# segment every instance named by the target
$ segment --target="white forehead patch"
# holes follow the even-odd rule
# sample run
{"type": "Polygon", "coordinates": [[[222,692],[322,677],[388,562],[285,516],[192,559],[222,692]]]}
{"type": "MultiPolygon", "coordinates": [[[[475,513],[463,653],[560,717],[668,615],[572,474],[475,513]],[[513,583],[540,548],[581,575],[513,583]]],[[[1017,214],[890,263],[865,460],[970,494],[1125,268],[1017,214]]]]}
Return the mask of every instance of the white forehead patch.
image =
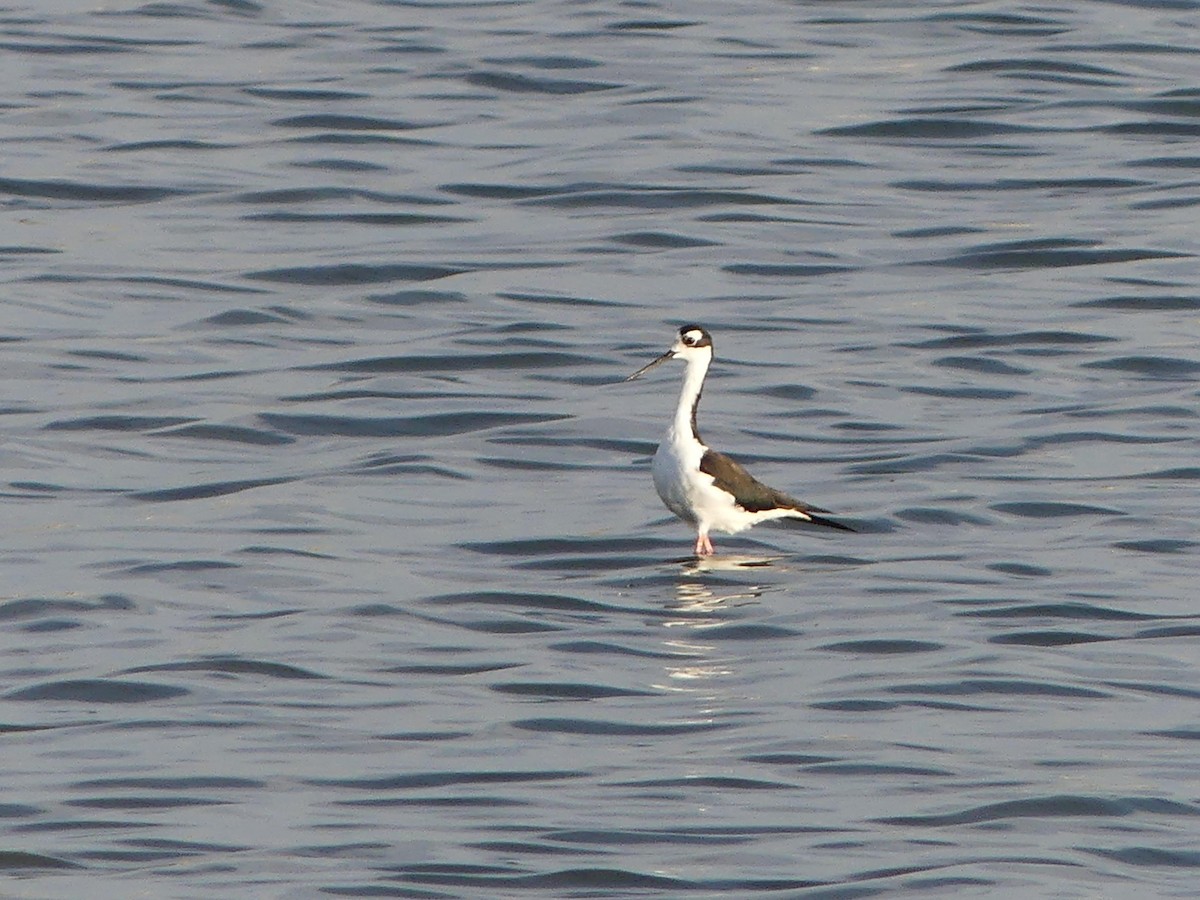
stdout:
{"type": "Polygon", "coordinates": [[[703,334],[701,331],[695,329],[684,332],[684,337],[688,342],[693,343],[697,342],[702,338],[703,334]]]}

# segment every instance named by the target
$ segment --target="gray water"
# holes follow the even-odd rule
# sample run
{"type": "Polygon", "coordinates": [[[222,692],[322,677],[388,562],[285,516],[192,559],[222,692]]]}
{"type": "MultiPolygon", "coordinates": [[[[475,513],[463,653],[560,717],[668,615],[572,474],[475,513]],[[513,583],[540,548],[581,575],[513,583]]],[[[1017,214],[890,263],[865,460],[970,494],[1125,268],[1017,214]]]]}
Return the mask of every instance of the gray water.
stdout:
{"type": "Polygon", "coordinates": [[[1197,393],[1200,388],[1200,20],[1197,3],[620,3],[438,2],[72,4],[59,0],[0,11],[0,247],[4,370],[0,859],[7,896],[28,898],[1193,897],[1200,861],[1197,393]],[[719,556],[701,565],[689,556],[693,534],[659,505],[648,464],[679,390],[677,366],[622,385],[689,321],[711,329],[718,352],[700,413],[704,436],[771,484],[838,513],[858,534],[768,527],[716,540],[719,556]]]}

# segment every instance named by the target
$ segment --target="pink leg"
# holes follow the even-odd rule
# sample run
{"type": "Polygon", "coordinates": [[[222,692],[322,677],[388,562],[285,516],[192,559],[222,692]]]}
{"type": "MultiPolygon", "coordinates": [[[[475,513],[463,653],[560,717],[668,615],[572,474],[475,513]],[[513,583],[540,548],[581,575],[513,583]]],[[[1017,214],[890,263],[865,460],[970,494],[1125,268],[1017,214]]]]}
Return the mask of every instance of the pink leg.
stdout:
{"type": "Polygon", "coordinates": [[[694,550],[697,556],[710,556],[714,554],[715,550],[711,541],[707,533],[702,533],[698,535],[694,550]]]}

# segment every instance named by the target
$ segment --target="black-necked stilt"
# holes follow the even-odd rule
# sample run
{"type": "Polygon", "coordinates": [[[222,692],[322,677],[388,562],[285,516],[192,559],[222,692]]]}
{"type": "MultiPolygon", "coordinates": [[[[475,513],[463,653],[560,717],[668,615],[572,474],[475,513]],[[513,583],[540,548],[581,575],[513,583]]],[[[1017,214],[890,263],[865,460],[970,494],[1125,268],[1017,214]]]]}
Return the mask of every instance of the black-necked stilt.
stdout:
{"type": "Polygon", "coordinates": [[[713,357],[713,340],[706,330],[696,325],[682,327],[674,344],[667,352],[628,377],[626,381],[635,379],[661,363],[674,358],[682,358],[686,363],[683,385],[675,415],[653,459],[652,471],[655,487],[663,502],[675,515],[697,528],[695,552],[698,556],[711,555],[715,552],[708,533],[713,529],[728,533],[737,533],[763,521],[778,519],[800,520],[841,530],[854,531],[850,527],[821,515],[829,511],[805,504],[759,482],[731,458],[706,446],[701,439],[696,425],[696,413],[706,374],[713,357]]]}

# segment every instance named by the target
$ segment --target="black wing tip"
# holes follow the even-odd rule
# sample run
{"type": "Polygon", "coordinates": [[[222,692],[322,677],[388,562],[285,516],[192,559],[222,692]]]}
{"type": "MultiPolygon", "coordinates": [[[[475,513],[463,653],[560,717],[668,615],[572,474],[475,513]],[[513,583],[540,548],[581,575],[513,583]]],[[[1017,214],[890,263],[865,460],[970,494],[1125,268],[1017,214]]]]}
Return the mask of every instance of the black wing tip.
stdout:
{"type": "Polygon", "coordinates": [[[833,519],[814,514],[812,511],[802,513],[801,521],[807,521],[813,524],[853,533],[857,533],[856,529],[833,519]]]}

